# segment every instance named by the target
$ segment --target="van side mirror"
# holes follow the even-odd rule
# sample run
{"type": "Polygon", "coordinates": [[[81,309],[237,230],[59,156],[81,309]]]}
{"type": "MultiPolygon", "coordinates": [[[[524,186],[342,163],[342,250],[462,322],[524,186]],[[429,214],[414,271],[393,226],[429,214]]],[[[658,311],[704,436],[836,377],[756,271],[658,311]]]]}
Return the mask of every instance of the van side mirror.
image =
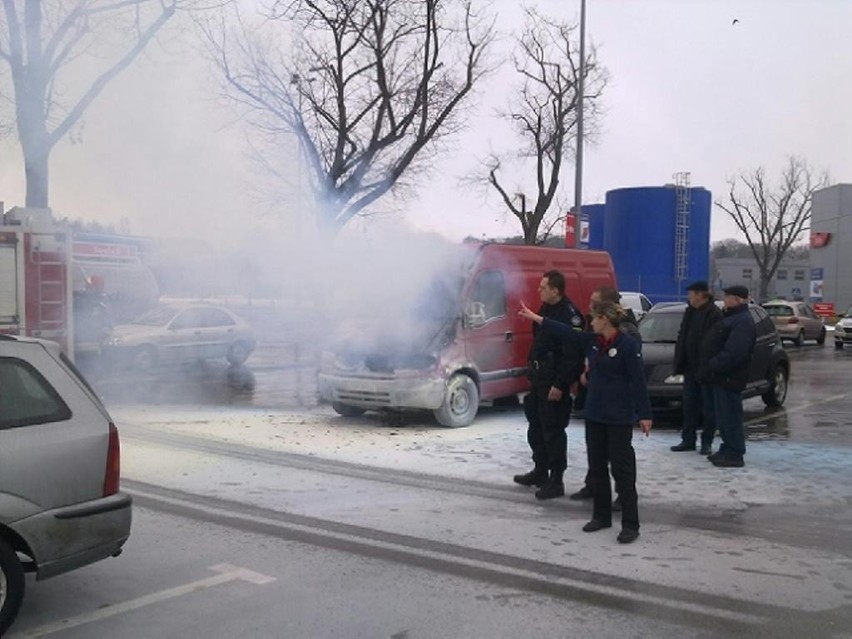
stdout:
{"type": "Polygon", "coordinates": [[[482,302],[472,302],[468,304],[464,318],[465,327],[473,329],[483,326],[486,322],[485,307],[482,302]]]}

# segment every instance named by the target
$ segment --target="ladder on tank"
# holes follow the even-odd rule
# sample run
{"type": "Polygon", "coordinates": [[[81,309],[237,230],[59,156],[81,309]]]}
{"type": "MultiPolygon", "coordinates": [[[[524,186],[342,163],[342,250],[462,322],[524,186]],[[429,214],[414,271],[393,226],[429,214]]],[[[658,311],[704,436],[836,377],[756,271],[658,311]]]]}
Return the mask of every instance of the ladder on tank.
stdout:
{"type": "Polygon", "coordinates": [[[675,217],[674,278],[678,285],[678,291],[682,290],[685,281],[688,275],[689,243],[689,231],[691,207],[690,178],[690,172],[680,172],[674,174],[675,188],[675,217]]]}
{"type": "Polygon", "coordinates": [[[66,299],[67,293],[65,275],[67,263],[63,247],[55,242],[46,242],[43,237],[31,247],[29,258],[34,271],[35,287],[38,297],[35,307],[37,311],[36,327],[32,335],[57,340],[67,335],[67,306],[66,299]]]}

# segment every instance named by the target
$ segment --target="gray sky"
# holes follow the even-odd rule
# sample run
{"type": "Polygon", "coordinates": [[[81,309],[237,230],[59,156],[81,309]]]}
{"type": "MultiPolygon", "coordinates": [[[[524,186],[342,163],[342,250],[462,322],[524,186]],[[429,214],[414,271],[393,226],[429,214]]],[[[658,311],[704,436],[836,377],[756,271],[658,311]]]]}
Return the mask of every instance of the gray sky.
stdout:
{"type": "MultiPolygon", "coordinates": [[[[588,0],[588,33],[611,77],[604,98],[606,112],[597,144],[587,149],[584,202],[602,201],[605,191],[617,187],[665,184],[676,171],[691,171],[693,184],[708,187],[716,198],[724,197],[725,179],[739,170],[764,165],[774,179],[790,153],[803,156],[816,167],[828,169],[834,181],[852,181],[852,124],[847,114],[852,100],[852,54],[847,33],[852,23],[852,1],[835,0],[588,0]]],[[[218,242],[249,229],[270,228],[282,233],[287,223],[275,223],[252,198],[244,134],[228,105],[218,100],[206,65],[190,47],[156,46],[113,84],[87,114],[81,143],[63,142],[54,153],[52,163],[52,203],[57,214],[115,223],[125,217],[139,234],[192,234],[218,242]]],[[[404,219],[415,227],[438,231],[449,237],[514,234],[520,229],[503,212],[497,199],[458,185],[459,178],[472,174],[490,149],[506,149],[516,141],[493,117],[494,110],[507,104],[507,74],[482,86],[475,118],[420,190],[418,198],[402,205],[404,219]]],[[[9,138],[0,144],[0,198],[9,206],[22,203],[24,190],[18,143],[9,138]]],[[[577,18],[580,0],[541,0],[535,5],[554,17],[577,18]]],[[[502,29],[517,24],[520,12],[514,0],[495,0],[502,29]]],[[[736,236],[736,230],[721,211],[713,211],[712,240],[736,236]]],[[[562,179],[564,201],[573,202],[573,166],[567,167],[562,179]]],[[[517,191],[526,188],[519,177],[517,191]]]]}

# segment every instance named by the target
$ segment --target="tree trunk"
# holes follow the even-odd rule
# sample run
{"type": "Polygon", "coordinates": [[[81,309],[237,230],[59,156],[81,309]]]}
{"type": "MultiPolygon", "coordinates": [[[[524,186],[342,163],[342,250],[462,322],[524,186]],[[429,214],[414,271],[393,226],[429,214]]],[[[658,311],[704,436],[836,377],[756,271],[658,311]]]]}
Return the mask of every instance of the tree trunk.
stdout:
{"type": "Polygon", "coordinates": [[[49,208],[49,161],[50,151],[47,144],[41,143],[22,144],[25,163],[26,194],[25,205],[29,208],[49,208]]]}
{"type": "MultiPolygon", "coordinates": [[[[759,291],[756,300],[759,304],[765,302],[768,298],[768,294],[769,278],[765,277],[761,277],[759,287],[759,291]]],[[[754,296],[752,291],[753,298],[754,296]]]]}

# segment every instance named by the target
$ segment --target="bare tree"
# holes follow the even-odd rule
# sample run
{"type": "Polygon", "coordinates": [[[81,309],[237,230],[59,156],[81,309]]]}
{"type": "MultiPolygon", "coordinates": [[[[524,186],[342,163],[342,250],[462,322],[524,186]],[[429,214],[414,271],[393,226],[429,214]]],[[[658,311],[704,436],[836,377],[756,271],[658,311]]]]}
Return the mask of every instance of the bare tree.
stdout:
{"type": "MultiPolygon", "coordinates": [[[[557,195],[565,157],[573,154],[572,145],[576,138],[576,124],[579,100],[578,89],[580,74],[579,42],[575,42],[575,26],[543,17],[533,9],[527,9],[525,26],[517,41],[517,50],[513,57],[515,69],[523,79],[523,86],[504,117],[512,122],[525,144],[514,156],[527,171],[532,167],[536,189],[529,204],[520,184],[513,188],[506,185],[507,178],[501,177],[507,157],[494,154],[487,162],[488,182],[499,194],[505,206],[520,222],[526,245],[542,242],[559,218],[552,221],[544,238],[540,237],[540,229],[557,195]]],[[[606,71],[598,64],[596,52],[593,48],[586,58],[585,99],[586,119],[593,124],[598,113],[598,103],[606,83],[606,71]]],[[[511,170],[513,176],[519,172],[511,170]]]]}
{"type": "Polygon", "coordinates": [[[463,112],[479,79],[488,71],[484,55],[493,39],[493,24],[475,12],[471,0],[278,0],[268,15],[267,28],[291,28],[294,45],[287,51],[279,38],[269,37],[239,19],[237,28],[228,30],[224,21],[204,26],[211,50],[229,88],[229,95],[249,110],[252,129],[274,145],[282,144],[282,134],[296,135],[308,175],[319,225],[333,234],[389,192],[404,185],[403,177],[422,172],[440,142],[463,126],[463,112]]]}
{"type": "Polygon", "coordinates": [[[26,207],[45,207],[49,206],[49,158],[54,147],[80,120],[86,110],[110,82],[131,64],[186,0],[1,0],[0,23],[0,57],[9,67],[15,108],[15,123],[24,158],[26,185],[26,207]],[[81,82],[80,75],[68,71],[74,62],[85,56],[104,61],[102,67],[88,80],[81,82]]]}
{"type": "Polygon", "coordinates": [[[758,267],[760,280],[758,298],[762,300],[766,299],[769,284],[779,265],[791,247],[810,226],[812,197],[815,191],[828,185],[829,179],[825,173],[815,179],[812,169],[805,160],[795,157],[790,157],[781,177],[780,184],[773,190],[767,183],[764,167],[760,167],[728,180],[729,189],[728,202],[717,201],[716,205],[730,216],[744,236],[758,267]]]}

